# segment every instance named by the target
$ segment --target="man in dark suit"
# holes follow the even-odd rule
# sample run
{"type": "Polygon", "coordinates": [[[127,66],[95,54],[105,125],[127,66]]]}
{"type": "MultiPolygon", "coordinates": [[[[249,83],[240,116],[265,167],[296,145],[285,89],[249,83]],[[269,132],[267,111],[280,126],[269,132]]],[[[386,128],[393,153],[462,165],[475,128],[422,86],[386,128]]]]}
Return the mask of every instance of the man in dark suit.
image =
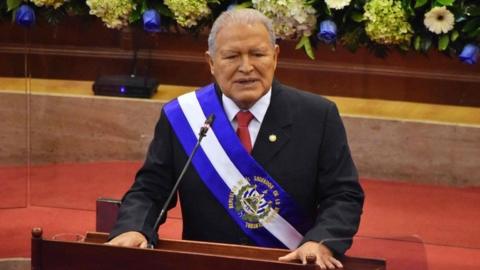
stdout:
{"type": "MultiPolygon", "coordinates": [[[[305,263],[307,256],[313,256],[322,268],[341,267],[341,263],[334,257],[344,253],[352,243],[346,239],[353,237],[358,228],[363,204],[363,193],[349,149],[344,128],[335,104],[322,97],[291,88],[273,80],[279,50],[270,20],[257,11],[249,9],[227,11],[219,17],[213,26],[209,38],[209,49],[206,56],[216,83],[208,89],[198,91],[197,97],[209,89],[213,94],[206,101],[220,104],[220,119],[225,119],[226,123],[218,122],[211,132],[224,131],[227,135],[237,133],[232,145],[224,144],[226,153],[237,153],[229,150],[240,143],[247,160],[252,158],[252,166],[259,165],[271,178],[248,179],[237,189],[231,185],[230,197],[223,206],[222,198],[215,189],[216,182],[197,165],[188,170],[179,189],[183,220],[183,239],[253,245],[264,242],[254,234],[261,230],[278,238],[280,244],[290,248],[293,252],[279,259],[285,261],[300,260],[305,263]],[[293,213],[304,212],[300,221],[290,226],[289,222],[294,219],[288,214],[280,216],[286,205],[277,200],[278,192],[272,188],[270,181],[277,185],[291,201],[293,213]],[[269,228],[269,222],[278,218],[285,226],[280,228],[292,229],[293,233],[269,228]],[[270,209],[272,217],[267,220],[250,214],[267,215],[261,211],[270,209]],[[248,228],[235,221],[235,210],[241,217],[248,228]],[[256,192],[255,188],[263,183],[271,188],[256,192]],[[271,190],[274,199],[267,204],[266,198],[271,190]],[[284,240],[283,233],[290,234],[284,240]]],[[[174,118],[187,118],[196,116],[188,102],[182,104],[186,98],[182,97],[164,107],[144,164],[138,173],[134,184],[124,197],[117,224],[111,233],[111,245],[146,247],[148,238],[156,236],[153,227],[156,218],[186,161],[188,153],[183,132],[178,128],[174,118]],[[182,117],[174,117],[173,110],[179,111],[182,117]]],[[[216,158],[216,154],[208,156],[210,143],[202,144],[207,161],[216,158]]],[[[236,154],[229,155],[235,163],[236,154]]],[[[216,168],[224,166],[221,159],[216,168]]],[[[277,245],[274,239],[268,246],[277,245]]],[[[204,111],[211,110],[210,106],[205,106],[204,111]]],[[[217,135],[221,144],[222,135],[217,135]]],[[[245,164],[234,164],[239,168],[245,164]]],[[[224,179],[227,187],[229,179],[224,179]]]]}

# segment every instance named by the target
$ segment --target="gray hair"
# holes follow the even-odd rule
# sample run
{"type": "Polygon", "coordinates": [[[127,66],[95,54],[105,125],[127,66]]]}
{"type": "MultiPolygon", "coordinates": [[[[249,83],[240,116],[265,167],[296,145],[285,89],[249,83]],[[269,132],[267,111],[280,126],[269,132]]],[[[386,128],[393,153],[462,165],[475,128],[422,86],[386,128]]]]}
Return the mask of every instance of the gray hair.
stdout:
{"type": "Polygon", "coordinates": [[[217,35],[220,30],[225,26],[231,23],[239,23],[251,25],[253,24],[260,23],[264,25],[268,32],[272,45],[275,46],[276,41],[276,37],[273,28],[272,21],[258,10],[246,8],[241,8],[237,9],[233,8],[222,13],[215,21],[211,29],[208,39],[208,52],[212,57],[215,53],[215,44],[217,35]]]}

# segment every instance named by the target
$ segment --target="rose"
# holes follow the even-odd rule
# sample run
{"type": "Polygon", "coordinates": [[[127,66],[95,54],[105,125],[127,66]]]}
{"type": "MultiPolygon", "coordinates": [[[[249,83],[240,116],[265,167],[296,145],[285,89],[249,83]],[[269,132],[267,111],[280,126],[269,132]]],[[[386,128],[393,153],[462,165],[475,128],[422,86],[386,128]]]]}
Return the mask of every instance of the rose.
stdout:
{"type": "Polygon", "coordinates": [[[143,18],[144,30],[148,32],[160,32],[161,19],[160,15],[157,11],[153,9],[148,9],[150,10],[146,10],[143,14],[143,18]]]}
{"type": "Polygon", "coordinates": [[[35,13],[33,9],[29,6],[25,4],[20,6],[17,10],[15,15],[15,19],[16,23],[20,25],[25,27],[29,27],[33,25],[35,22],[35,13]]]}
{"type": "Polygon", "coordinates": [[[325,43],[330,44],[336,41],[337,29],[336,23],[330,20],[325,20],[320,23],[319,29],[320,27],[318,34],[317,32],[317,37],[319,40],[323,40],[325,43]]]}
{"type": "Polygon", "coordinates": [[[470,64],[475,64],[477,61],[478,56],[480,51],[479,47],[471,43],[470,43],[466,45],[465,46],[459,56],[459,59],[465,63],[470,64]]]}

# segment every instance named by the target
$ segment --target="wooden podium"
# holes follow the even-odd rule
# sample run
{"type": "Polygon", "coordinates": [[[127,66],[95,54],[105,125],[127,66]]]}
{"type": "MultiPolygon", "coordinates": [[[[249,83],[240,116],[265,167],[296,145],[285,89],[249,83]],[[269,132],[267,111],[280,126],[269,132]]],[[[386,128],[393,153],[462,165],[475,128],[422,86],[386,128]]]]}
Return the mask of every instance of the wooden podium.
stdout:
{"type": "MultiPolygon", "coordinates": [[[[108,235],[104,233],[88,233],[84,241],[80,242],[75,242],[43,239],[41,228],[33,228],[32,233],[32,258],[31,262],[32,270],[62,270],[66,269],[73,270],[103,270],[134,269],[179,270],[238,270],[243,269],[280,270],[321,269],[317,266],[312,264],[304,265],[297,263],[287,263],[278,261],[277,258],[288,253],[288,250],[264,248],[236,245],[177,240],[160,240],[158,246],[154,249],[129,248],[105,245],[108,235]]],[[[345,270],[385,270],[385,264],[384,260],[346,257],[342,259],[345,270]]]]}

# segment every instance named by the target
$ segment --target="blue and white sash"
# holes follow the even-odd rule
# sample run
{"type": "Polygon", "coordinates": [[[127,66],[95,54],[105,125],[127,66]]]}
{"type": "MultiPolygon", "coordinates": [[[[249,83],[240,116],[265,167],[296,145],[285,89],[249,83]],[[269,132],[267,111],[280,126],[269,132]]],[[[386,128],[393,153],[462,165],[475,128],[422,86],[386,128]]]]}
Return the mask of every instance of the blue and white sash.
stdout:
{"type": "Polygon", "coordinates": [[[245,150],[232,127],[215,92],[214,84],[210,84],[200,90],[183,95],[164,106],[164,111],[186,153],[191,153],[198,139],[198,132],[203,125],[207,116],[213,113],[216,117],[211,130],[204,139],[192,162],[202,180],[245,233],[260,246],[271,247],[286,247],[290,249],[297,248],[303,237],[299,231],[305,233],[305,219],[298,208],[289,196],[245,150]]]}

